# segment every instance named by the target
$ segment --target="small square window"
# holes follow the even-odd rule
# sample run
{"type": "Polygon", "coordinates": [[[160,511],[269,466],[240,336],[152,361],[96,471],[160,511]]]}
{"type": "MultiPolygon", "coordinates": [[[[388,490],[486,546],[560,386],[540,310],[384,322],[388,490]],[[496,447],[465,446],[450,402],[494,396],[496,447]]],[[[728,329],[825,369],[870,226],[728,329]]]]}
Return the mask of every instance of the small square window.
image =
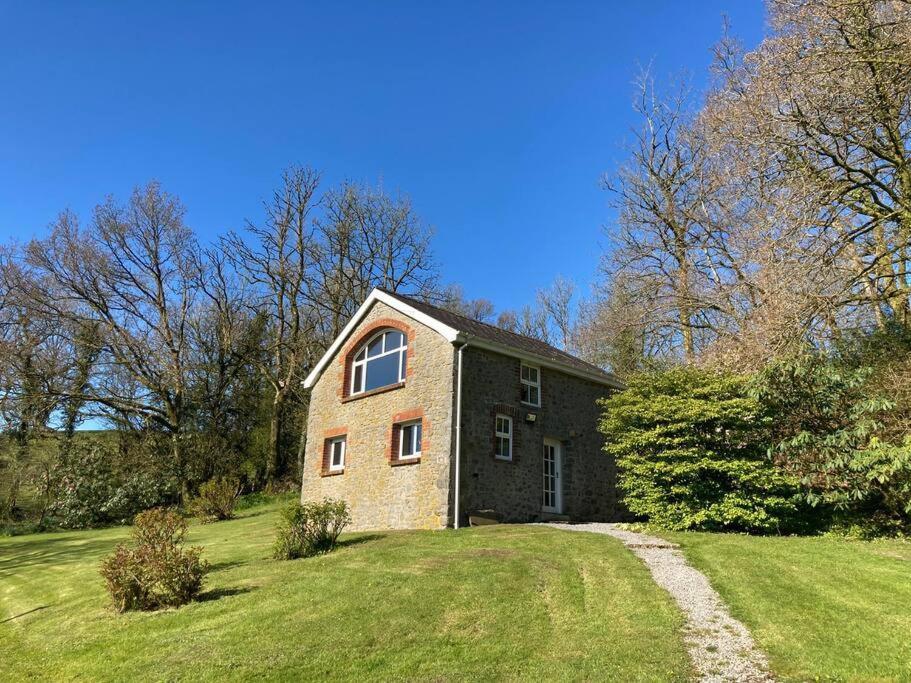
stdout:
{"type": "Polygon", "coordinates": [[[329,440],[329,471],[334,472],[343,471],[345,466],[346,444],[346,437],[339,437],[329,440]]]}
{"type": "Polygon", "coordinates": [[[502,460],[512,460],[512,418],[507,416],[497,414],[495,421],[495,458],[502,460]]]}
{"type": "Polygon", "coordinates": [[[407,459],[421,456],[422,424],[420,420],[415,422],[407,423],[400,425],[399,446],[399,459],[407,459]]]}

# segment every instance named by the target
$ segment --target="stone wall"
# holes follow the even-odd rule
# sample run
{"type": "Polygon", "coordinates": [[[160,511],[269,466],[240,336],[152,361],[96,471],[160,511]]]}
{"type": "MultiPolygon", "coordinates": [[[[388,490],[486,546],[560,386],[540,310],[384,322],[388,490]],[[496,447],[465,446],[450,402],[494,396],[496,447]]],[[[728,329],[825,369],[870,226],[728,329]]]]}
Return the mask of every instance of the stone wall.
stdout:
{"type": "Polygon", "coordinates": [[[548,438],[560,440],[562,449],[563,513],[575,520],[611,520],[617,513],[614,462],[602,451],[603,439],[596,429],[600,412],[596,400],[610,393],[607,387],[545,368],[541,368],[541,408],[521,405],[520,360],[470,346],[464,353],[463,364],[461,523],[465,523],[470,510],[493,509],[505,515],[506,521],[535,521],[542,513],[543,491],[543,439],[548,438]],[[497,411],[513,416],[514,430],[513,461],[494,459],[494,421],[497,411]],[[526,422],[528,412],[537,415],[534,422],[526,422]]]}
{"type": "Polygon", "coordinates": [[[450,461],[452,433],[454,374],[454,347],[436,332],[378,301],[327,367],[312,389],[301,501],[317,500],[327,497],[341,498],[350,505],[353,530],[383,528],[441,528],[450,524],[450,461]],[[406,378],[402,384],[367,395],[346,397],[346,359],[377,330],[393,325],[407,334],[409,348],[406,378]],[[391,452],[396,421],[423,419],[422,454],[418,461],[398,462],[391,452]],[[346,464],[343,473],[330,473],[324,466],[325,439],[345,433],[347,440],[346,464]]]}

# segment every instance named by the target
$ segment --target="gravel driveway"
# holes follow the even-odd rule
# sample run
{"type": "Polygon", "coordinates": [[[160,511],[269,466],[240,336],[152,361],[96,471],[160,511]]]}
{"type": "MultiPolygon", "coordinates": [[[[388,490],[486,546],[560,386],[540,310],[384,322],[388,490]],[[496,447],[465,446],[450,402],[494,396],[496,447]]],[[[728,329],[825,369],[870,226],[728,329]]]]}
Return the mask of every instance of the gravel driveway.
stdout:
{"type": "Polygon", "coordinates": [[[688,564],[677,546],[659,538],[621,528],[617,524],[599,523],[571,524],[550,523],[546,525],[563,530],[606,534],[617,538],[646,564],[657,584],[669,592],[686,616],[684,639],[700,681],[713,682],[744,681],[772,681],[765,655],[757,648],[749,632],[742,623],[732,617],[727,607],[704,575],[688,564]]]}

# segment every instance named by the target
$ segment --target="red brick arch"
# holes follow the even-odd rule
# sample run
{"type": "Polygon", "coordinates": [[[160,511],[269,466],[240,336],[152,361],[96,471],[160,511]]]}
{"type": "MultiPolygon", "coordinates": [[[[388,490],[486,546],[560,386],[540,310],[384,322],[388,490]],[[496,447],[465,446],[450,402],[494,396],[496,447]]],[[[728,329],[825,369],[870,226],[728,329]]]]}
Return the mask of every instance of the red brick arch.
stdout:
{"type": "Polygon", "coordinates": [[[399,320],[392,318],[379,318],[358,331],[356,336],[354,336],[338,355],[339,373],[339,383],[338,394],[340,398],[345,399],[350,395],[351,372],[354,357],[363,344],[378,332],[385,329],[394,329],[402,332],[407,341],[406,360],[407,358],[406,379],[412,376],[413,368],[414,341],[415,335],[414,328],[399,320]]]}

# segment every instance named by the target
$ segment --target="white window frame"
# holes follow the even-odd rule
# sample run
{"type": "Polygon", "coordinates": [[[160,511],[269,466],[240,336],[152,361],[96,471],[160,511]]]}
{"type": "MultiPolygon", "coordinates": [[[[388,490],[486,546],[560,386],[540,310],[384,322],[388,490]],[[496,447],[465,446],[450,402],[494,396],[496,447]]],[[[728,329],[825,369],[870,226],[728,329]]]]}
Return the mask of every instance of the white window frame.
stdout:
{"type": "Polygon", "coordinates": [[[328,471],[333,472],[343,471],[345,468],[347,445],[347,435],[336,437],[329,439],[329,454],[328,471]],[[335,445],[339,443],[341,444],[341,462],[337,465],[333,462],[335,445]]]}
{"type": "Polygon", "coordinates": [[[502,414],[495,414],[495,450],[494,455],[496,459],[504,461],[512,461],[513,457],[513,436],[514,426],[512,417],[502,414]],[[502,455],[498,453],[499,447],[500,439],[506,439],[508,444],[508,455],[502,455]],[[508,433],[499,431],[499,424],[500,420],[504,420],[508,423],[509,429],[508,433]]]}
{"type": "MultiPolygon", "coordinates": [[[[397,426],[399,427],[398,459],[407,461],[421,457],[422,452],[418,449],[409,455],[404,455],[404,436],[406,427],[420,426],[421,430],[421,449],[423,445],[423,430],[422,419],[419,419],[401,423],[397,426]]],[[[412,440],[412,449],[415,445],[413,435],[412,440]]],[[[413,430],[412,435],[417,434],[413,430]]]]}
{"type": "Polygon", "coordinates": [[[522,387],[527,386],[537,388],[537,402],[535,403],[522,400],[522,404],[540,408],[542,399],[541,394],[541,370],[539,366],[532,365],[524,362],[520,362],[520,380],[522,387]],[[524,379],[522,371],[527,368],[535,371],[538,381],[534,382],[524,379]]]}
{"type": "Polygon", "coordinates": [[[407,354],[408,342],[407,334],[401,330],[394,328],[386,328],[373,335],[363,344],[359,347],[354,356],[355,359],[364,351],[379,337],[383,336],[382,349],[380,354],[368,358],[366,352],[363,359],[352,361],[349,395],[356,395],[365,393],[366,379],[366,368],[368,361],[373,361],[388,355],[399,354],[398,371],[398,379],[395,383],[376,388],[376,390],[398,383],[405,382],[405,369],[403,365],[407,364],[407,359],[403,360],[407,354]],[[386,351],[385,346],[385,335],[392,330],[401,334],[403,342],[400,347],[386,351]],[[362,368],[360,378],[360,387],[355,387],[355,381],[357,377],[357,371],[358,367],[362,368]]]}

